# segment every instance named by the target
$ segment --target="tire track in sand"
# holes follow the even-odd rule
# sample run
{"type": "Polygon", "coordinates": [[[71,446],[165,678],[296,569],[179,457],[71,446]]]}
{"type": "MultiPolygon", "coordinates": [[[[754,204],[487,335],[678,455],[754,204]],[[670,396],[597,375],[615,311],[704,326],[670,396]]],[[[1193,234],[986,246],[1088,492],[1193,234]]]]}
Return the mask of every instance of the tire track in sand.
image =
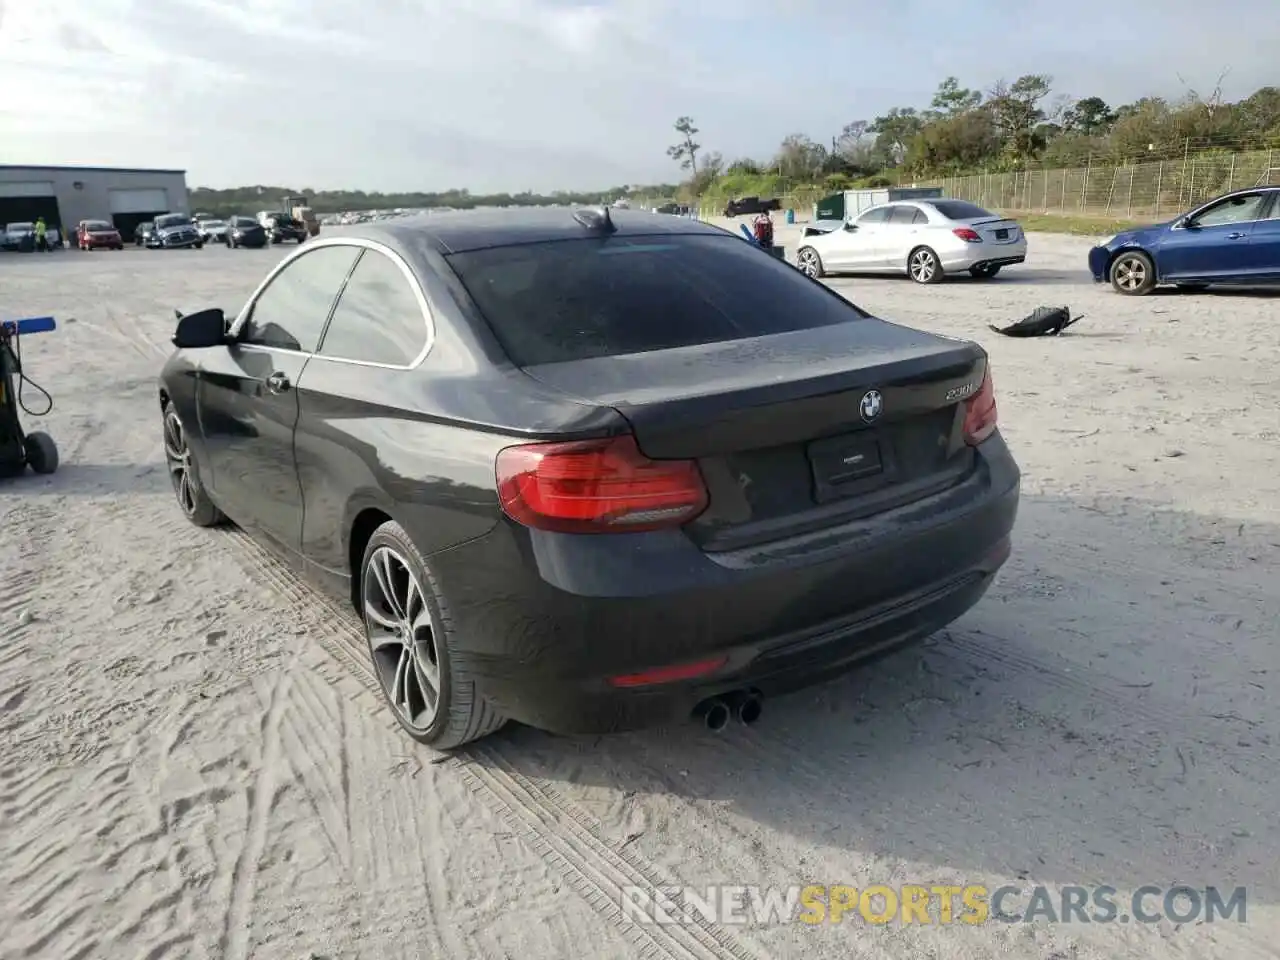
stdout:
{"type": "MultiPolygon", "coordinates": [[[[673,925],[639,924],[623,914],[624,889],[636,886],[651,891],[678,883],[629,847],[611,844],[597,819],[547,784],[539,783],[519,772],[505,757],[501,739],[465,747],[438,763],[443,771],[456,773],[478,799],[507,824],[598,913],[621,930],[648,960],[752,960],[762,955],[757,948],[745,946],[734,933],[706,919],[677,895],[671,898],[677,912],[686,909],[693,922],[673,925]]],[[[315,591],[237,528],[227,533],[253,574],[276,590],[289,605],[290,612],[312,628],[308,635],[343,665],[350,667],[369,692],[378,695],[377,683],[368,664],[364,638],[352,615],[331,599],[315,591]]],[[[386,710],[378,696],[378,709],[386,710]]]]}
{"type": "Polygon", "coordinates": [[[231,874],[231,887],[223,930],[219,942],[223,960],[246,960],[250,957],[251,925],[258,868],[266,845],[268,822],[277,787],[277,772],[282,759],[281,740],[281,723],[291,681],[289,672],[283,672],[272,690],[269,704],[260,723],[263,744],[255,781],[246,791],[248,806],[245,836],[231,874]]]}

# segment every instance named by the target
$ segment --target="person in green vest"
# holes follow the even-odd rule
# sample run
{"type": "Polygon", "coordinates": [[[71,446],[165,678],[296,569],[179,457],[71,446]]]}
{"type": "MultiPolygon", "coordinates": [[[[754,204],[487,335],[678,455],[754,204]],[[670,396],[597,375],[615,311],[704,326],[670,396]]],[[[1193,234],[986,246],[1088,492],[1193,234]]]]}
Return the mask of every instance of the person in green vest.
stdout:
{"type": "Polygon", "coordinates": [[[47,226],[42,216],[38,218],[34,225],[35,235],[35,247],[37,251],[47,252],[49,248],[47,240],[47,226]]]}

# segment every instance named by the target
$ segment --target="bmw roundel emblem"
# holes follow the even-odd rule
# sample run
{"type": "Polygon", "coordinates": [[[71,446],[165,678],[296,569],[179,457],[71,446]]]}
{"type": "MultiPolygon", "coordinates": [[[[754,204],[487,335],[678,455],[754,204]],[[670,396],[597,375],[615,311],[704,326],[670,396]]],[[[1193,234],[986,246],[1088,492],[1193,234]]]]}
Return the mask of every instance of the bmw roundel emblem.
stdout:
{"type": "Polygon", "coordinates": [[[871,390],[864,394],[860,402],[860,413],[863,420],[869,422],[874,420],[882,413],[883,401],[881,393],[876,390],[871,390]]]}

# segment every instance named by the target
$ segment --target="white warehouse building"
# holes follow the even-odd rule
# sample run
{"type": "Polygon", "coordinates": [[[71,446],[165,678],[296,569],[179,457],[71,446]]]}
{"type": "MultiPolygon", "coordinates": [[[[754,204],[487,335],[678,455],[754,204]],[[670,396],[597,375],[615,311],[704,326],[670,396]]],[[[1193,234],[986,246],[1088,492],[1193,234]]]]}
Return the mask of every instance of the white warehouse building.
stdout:
{"type": "Polygon", "coordinates": [[[136,225],[168,212],[189,213],[185,171],[74,166],[56,166],[40,167],[0,165],[0,230],[6,223],[31,222],[42,216],[49,226],[56,226],[67,232],[74,231],[80,221],[95,219],[113,222],[125,237],[131,237],[136,225]]]}

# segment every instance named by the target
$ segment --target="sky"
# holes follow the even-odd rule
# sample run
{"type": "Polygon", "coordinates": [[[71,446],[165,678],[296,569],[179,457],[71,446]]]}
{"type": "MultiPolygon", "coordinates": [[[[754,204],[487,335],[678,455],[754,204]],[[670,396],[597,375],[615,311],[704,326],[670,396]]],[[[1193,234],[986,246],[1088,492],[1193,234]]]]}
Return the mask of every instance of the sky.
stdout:
{"type": "Polygon", "coordinates": [[[1146,95],[1179,96],[1189,88],[1209,92],[1226,69],[1222,92],[1232,100],[1280,80],[1280,0],[1217,0],[1210,15],[1202,0],[988,0],[879,3],[802,0],[0,0],[0,163],[186,168],[189,186],[281,185],[307,189],[539,191],[675,181],[684,175],[666,155],[677,116],[693,117],[704,149],[764,160],[788,134],[801,133],[826,143],[849,121],[871,118],[895,105],[926,106],[939,80],[951,74],[978,89],[1031,72],[1052,75],[1055,93],[1121,103],[1146,95]]]}

